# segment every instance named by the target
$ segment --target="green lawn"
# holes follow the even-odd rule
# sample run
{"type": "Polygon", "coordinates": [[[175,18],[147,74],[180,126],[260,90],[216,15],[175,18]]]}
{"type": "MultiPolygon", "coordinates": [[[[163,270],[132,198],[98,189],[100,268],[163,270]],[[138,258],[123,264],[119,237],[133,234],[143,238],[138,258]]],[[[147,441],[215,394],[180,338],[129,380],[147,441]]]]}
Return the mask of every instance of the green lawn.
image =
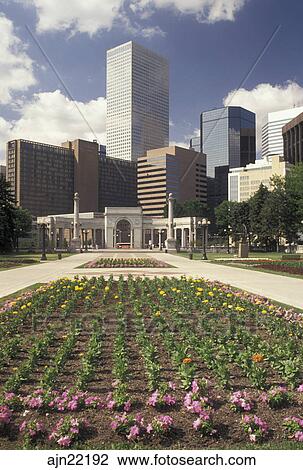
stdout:
{"type": "MultiPolygon", "coordinates": [[[[21,252],[17,253],[1,254],[0,257],[0,271],[17,268],[19,267],[30,266],[31,264],[40,263],[41,253],[36,253],[21,252]],[[21,260],[25,260],[24,264],[21,260]]],[[[58,259],[58,253],[47,253],[47,261],[53,261],[58,259]]],[[[62,253],[62,258],[68,257],[73,255],[75,253],[62,253]]]]}
{"type": "MultiPolygon", "coordinates": [[[[251,258],[260,258],[277,259],[281,259],[282,254],[281,253],[271,252],[253,252],[248,256],[251,258]]],[[[213,261],[220,259],[237,259],[237,256],[235,254],[221,253],[214,253],[208,252],[207,255],[208,260],[213,261]]],[[[193,260],[201,260],[202,258],[202,253],[193,253],[193,260]]],[[[190,253],[186,252],[181,252],[177,254],[179,255],[188,258],[190,253]]]]}
{"type": "Polygon", "coordinates": [[[44,284],[42,283],[35,283],[23,289],[17,291],[4,297],[0,298],[0,307],[6,302],[9,300],[13,300],[25,292],[33,291],[37,289],[44,284]]]}

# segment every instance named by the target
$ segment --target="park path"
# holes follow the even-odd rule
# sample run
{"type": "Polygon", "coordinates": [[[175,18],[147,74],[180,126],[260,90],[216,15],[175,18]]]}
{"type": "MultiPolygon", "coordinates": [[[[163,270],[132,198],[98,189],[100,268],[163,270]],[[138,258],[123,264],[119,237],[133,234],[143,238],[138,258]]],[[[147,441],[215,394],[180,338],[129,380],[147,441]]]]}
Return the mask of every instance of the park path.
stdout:
{"type": "Polygon", "coordinates": [[[181,256],[162,253],[155,253],[155,258],[173,265],[181,270],[181,272],[188,276],[197,276],[204,277],[210,280],[214,280],[222,282],[249,292],[269,298],[285,304],[291,305],[297,308],[303,309],[303,280],[296,278],[261,272],[240,268],[221,265],[208,262],[195,260],[193,261],[181,256]]]}
{"type": "Polygon", "coordinates": [[[204,261],[190,260],[184,257],[156,251],[149,252],[143,251],[123,253],[104,250],[102,253],[93,252],[79,254],[60,260],[0,272],[0,298],[36,283],[45,283],[65,276],[72,277],[77,274],[90,276],[95,275],[107,275],[112,273],[117,276],[121,273],[126,274],[154,276],[155,275],[179,276],[183,275],[197,277],[204,277],[210,280],[217,280],[252,293],[267,297],[282,303],[303,309],[303,280],[279,275],[214,264],[204,261]],[[119,254],[121,256],[150,256],[170,264],[173,268],[160,268],[144,269],[140,268],[110,269],[76,269],[81,265],[98,257],[103,256],[112,257],[119,254]]]}

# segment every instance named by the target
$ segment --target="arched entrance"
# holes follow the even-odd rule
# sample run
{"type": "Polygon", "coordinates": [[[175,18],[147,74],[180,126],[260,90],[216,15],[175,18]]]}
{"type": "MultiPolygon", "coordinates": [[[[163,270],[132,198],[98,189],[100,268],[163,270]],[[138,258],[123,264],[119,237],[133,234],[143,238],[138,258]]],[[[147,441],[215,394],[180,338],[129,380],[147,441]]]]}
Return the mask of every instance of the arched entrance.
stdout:
{"type": "Polygon", "coordinates": [[[116,225],[115,234],[115,243],[116,247],[131,247],[132,245],[132,228],[130,222],[126,219],[120,219],[116,225]]]}

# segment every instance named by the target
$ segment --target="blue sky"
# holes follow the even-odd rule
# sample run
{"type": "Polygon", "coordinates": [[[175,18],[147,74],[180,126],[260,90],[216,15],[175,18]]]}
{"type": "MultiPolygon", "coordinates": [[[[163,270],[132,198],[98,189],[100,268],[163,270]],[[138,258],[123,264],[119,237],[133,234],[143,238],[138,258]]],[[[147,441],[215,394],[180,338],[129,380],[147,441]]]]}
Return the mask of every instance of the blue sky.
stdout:
{"type": "Polygon", "coordinates": [[[296,0],[187,0],[89,0],[84,2],[77,0],[0,0],[0,30],[3,39],[0,51],[0,162],[6,141],[11,138],[29,138],[58,144],[67,138],[93,138],[53,72],[27,31],[28,26],[56,67],[62,79],[79,105],[101,141],[105,141],[105,54],[107,49],[129,40],[134,40],[166,56],[170,63],[170,93],[171,141],[185,144],[198,127],[200,112],[229,103],[229,98],[244,78],[276,28],[280,27],[270,46],[239,92],[235,94],[231,104],[244,106],[256,112],[259,127],[266,117],[267,112],[303,104],[302,18],[303,14],[303,2],[296,0]]]}

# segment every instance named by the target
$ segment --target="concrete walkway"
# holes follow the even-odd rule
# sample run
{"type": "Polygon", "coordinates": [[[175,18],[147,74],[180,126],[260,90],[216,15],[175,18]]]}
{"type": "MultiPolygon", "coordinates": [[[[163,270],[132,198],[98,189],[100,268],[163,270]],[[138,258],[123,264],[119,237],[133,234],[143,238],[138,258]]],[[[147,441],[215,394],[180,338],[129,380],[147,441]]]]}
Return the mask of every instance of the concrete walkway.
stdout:
{"type": "Polygon", "coordinates": [[[62,277],[72,277],[76,274],[90,276],[106,275],[113,274],[117,276],[131,273],[135,276],[145,275],[150,276],[179,276],[184,275],[196,277],[204,277],[210,280],[217,280],[247,291],[299,308],[303,309],[303,281],[300,279],[232,267],[218,265],[203,261],[190,260],[181,256],[162,253],[155,250],[147,252],[142,251],[138,252],[129,252],[116,251],[111,253],[107,251],[78,254],[61,260],[25,267],[3,271],[0,271],[0,298],[36,283],[44,283],[62,277]],[[171,265],[171,268],[150,268],[96,269],[77,269],[77,267],[100,256],[117,257],[127,257],[132,256],[137,257],[150,256],[171,265]]]}
{"type": "Polygon", "coordinates": [[[78,266],[94,259],[97,257],[97,253],[83,253],[64,258],[61,260],[51,261],[24,267],[0,271],[0,298],[15,292],[26,287],[36,283],[44,283],[64,276],[78,266]]]}
{"type": "Polygon", "coordinates": [[[181,256],[166,254],[154,253],[156,258],[178,267],[182,273],[196,277],[204,277],[210,280],[216,280],[230,285],[252,293],[260,295],[297,308],[303,309],[303,280],[296,278],[261,272],[240,268],[225,266],[203,261],[191,260],[181,256]]]}

